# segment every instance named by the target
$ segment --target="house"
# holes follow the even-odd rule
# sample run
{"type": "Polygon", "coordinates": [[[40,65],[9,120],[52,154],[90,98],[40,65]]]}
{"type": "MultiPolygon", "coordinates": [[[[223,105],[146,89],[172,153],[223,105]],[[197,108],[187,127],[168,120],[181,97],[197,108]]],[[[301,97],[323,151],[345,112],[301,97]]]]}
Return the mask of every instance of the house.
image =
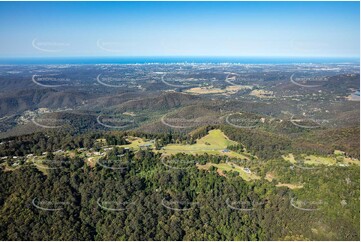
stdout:
{"type": "Polygon", "coordinates": [[[249,174],[251,173],[250,169],[248,168],[243,168],[243,172],[244,171],[249,174]]]}
{"type": "Polygon", "coordinates": [[[139,148],[142,149],[149,149],[151,146],[151,144],[142,144],[144,145],[139,145],[139,148]]]}

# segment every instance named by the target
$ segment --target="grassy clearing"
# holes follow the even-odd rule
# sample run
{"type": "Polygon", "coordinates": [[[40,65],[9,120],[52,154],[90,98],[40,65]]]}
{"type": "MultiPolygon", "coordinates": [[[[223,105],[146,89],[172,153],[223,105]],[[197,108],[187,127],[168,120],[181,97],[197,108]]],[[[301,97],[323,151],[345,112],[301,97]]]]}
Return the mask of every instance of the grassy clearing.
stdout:
{"type": "Polygon", "coordinates": [[[9,164],[4,163],[2,164],[0,164],[0,165],[4,172],[7,172],[14,171],[20,167],[21,166],[15,166],[15,167],[7,165],[9,164]]]}
{"type": "Polygon", "coordinates": [[[252,90],[252,91],[249,95],[258,97],[259,98],[275,98],[274,94],[273,96],[273,91],[264,90],[260,89],[256,90],[252,90]]]}
{"type": "Polygon", "coordinates": [[[248,173],[244,171],[244,167],[239,166],[232,163],[224,163],[216,164],[212,163],[208,163],[204,165],[197,165],[198,169],[209,170],[212,165],[218,169],[217,171],[219,175],[225,176],[224,174],[225,170],[227,172],[231,171],[236,172],[240,173],[239,174],[242,178],[243,179],[247,181],[260,179],[260,177],[252,173],[248,173]]]}
{"type": "Polygon", "coordinates": [[[169,144],[165,146],[159,151],[155,150],[154,142],[147,141],[141,138],[135,137],[128,137],[127,140],[131,144],[117,146],[119,147],[132,149],[132,150],[136,151],[140,150],[140,146],[149,145],[149,149],[150,149],[157,153],[161,153],[165,155],[174,155],[178,153],[182,153],[194,155],[201,155],[206,153],[212,155],[223,155],[227,156],[231,158],[246,159],[248,160],[250,158],[246,155],[237,153],[229,150],[226,152],[223,151],[230,145],[235,145],[238,143],[231,140],[220,130],[211,130],[207,135],[197,140],[195,144],[190,145],[176,144],[169,144]]]}
{"type": "Polygon", "coordinates": [[[135,151],[136,151],[140,150],[140,146],[149,145],[149,148],[152,149],[154,148],[154,144],[141,138],[137,137],[129,137],[128,136],[127,141],[131,143],[130,144],[124,145],[120,145],[117,147],[127,148],[131,149],[135,151]]]}
{"type": "Polygon", "coordinates": [[[274,181],[272,180],[276,178],[276,177],[273,173],[269,172],[268,172],[265,177],[266,180],[270,182],[274,181]]]}
{"type": "Polygon", "coordinates": [[[193,94],[216,94],[223,93],[226,91],[218,88],[208,87],[194,87],[196,88],[191,88],[187,90],[183,91],[186,93],[193,94]]]}
{"type": "Polygon", "coordinates": [[[294,184],[286,183],[279,183],[275,186],[278,187],[287,187],[291,189],[299,189],[303,188],[303,185],[294,184]]]}
{"type": "Polygon", "coordinates": [[[304,158],[304,162],[305,164],[314,165],[324,165],[328,166],[335,165],[336,163],[336,159],[332,157],[323,157],[311,155],[309,156],[305,156],[304,158]]]}
{"type": "Polygon", "coordinates": [[[360,160],[354,159],[347,157],[343,157],[343,162],[347,164],[351,164],[360,165],[360,160]]]}
{"type": "Polygon", "coordinates": [[[228,86],[224,89],[216,88],[212,86],[208,87],[199,87],[191,88],[187,90],[184,91],[185,93],[202,95],[203,94],[234,94],[238,92],[240,90],[248,89],[252,89],[252,86],[246,85],[239,85],[235,86],[228,86]]]}
{"type": "Polygon", "coordinates": [[[200,155],[205,153],[215,155],[225,155],[232,158],[249,159],[247,156],[231,151],[224,152],[228,145],[235,145],[238,143],[231,140],[220,130],[210,130],[209,134],[197,140],[195,144],[190,145],[174,144],[170,144],[164,147],[161,151],[163,154],[168,155],[180,153],[183,153],[195,155],[200,155]]]}
{"type": "Polygon", "coordinates": [[[345,152],[344,152],[340,150],[335,150],[334,153],[336,157],[337,160],[340,160],[347,164],[353,164],[360,165],[360,161],[356,159],[354,159],[347,157],[346,156],[345,152]]]}
{"type": "MultiPolygon", "coordinates": [[[[278,187],[287,187],[291,189],[298,189],[303,188],[303,185],[301,184],[282,183],[278,182],[279,183],[275,186],[278,187]]],[[[277,180],[277,177],[272,172],[268,172],[265,177],[266,180],[270,182],[274,181],[272,180],[277,180]]]]}
{"type": "Polygon", "coordinates": [[[281,157],[286,161],[291,162],[289,163],[295,164],[296,162],[294,155],[291,153],[290,154],[286,155],[288,156],[284,155],[281,157]]]}
{"type": "Polygon", "coordinates": [[[45,161],[45,156],[40,156],[36,157],[32,157],[26,160],[28,161],[25,162],[33,164],[37,169],[45,175],[48,175],[49,168],[50,167],[42,162],[45,161]]]}
{"type": "MultiPolygon", "coordinates": [[[[310,165],[316,165],[314,166],[320,165],[333,166],[343,164],[345,165],[352,164],[360,165],[360,161],[356,159],[352,159],[348,157],[345,157],[343,152],[339,151],[336,150],[334,156],[322,157],[324,156],[307,155],[309,156],[303,155],[302,156],[302,160],[303,160],[305,164],[310,165]]],[[[292,153],[290,153],[290,154],[282,156],[284,160],[285,160],[293,164],[297,163],[296,159],[292,153]]]]}
{"type": "Polygon", "coordinates": [[[104,138],[100,138],[95,140],[97,141],[95,142],[102,144],[102,145],[106,145],[107,143],[106,139],[104,138]]]}
{"type": "Polygon", "coordinates": [[[236,145],[237,143],[237,142],[230,140],[221,130],[217,129],[215,130],[213,130],[209,131],[209,134],[205,136],[198,140],[197,139],[197,144],[202,145],[202,144],[206,145],[207,143],[211,144],[207,146],[212,146],[221,148],[225,148],[230,145],[236,145]]]}
{"type": "Polygon", "coordinates": [[[95,167],[100,158],[101,158],[103,157],[99,155],[97,156],[93,156],[86,159],[86,164],[87,162],[88,166],[92,168],[95,167]]]}
{"type": "Polygon", "coordinates": [[[346,153],[340,150],[335,150],[334,153],[335,155],[339,155],[344,156],[345,154],[346,153]]]}

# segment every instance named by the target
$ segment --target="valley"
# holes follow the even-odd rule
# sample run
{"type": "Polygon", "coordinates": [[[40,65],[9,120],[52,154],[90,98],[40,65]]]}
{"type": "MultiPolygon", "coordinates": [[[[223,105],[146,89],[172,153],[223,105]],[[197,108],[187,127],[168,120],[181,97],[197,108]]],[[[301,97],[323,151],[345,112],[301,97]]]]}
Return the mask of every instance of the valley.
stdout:
{"type": "MultiPolygon", "coordinates": [[[[36,224],[47,215],[43,212],[55,209],[59,216],[67,216],[79,224],[74,226],[88,236],[105,224],[92,218],[131,222],[132,217],[143,217],[147,223],[140,226],[160,235],[159,223],[172,223],[169,217],[178,216],[185,223],[193,224],[200,220],[213,226],[211,234],[216,230],[224,240],[235,238],[240,227],[259,239],[283,239],[295,235],[312,240],[345,239],[358,239],[359,217],[354,213],[359,207],[360,144],[359,139],[359,101],[348,98],[359,90],[359,64],[280,64],[276,65],[208,64],[175,64],[122,65],[70,65],[0,66],[0,81],[4,87],[0,92],[0,171],[3,199],[0,222],[6,227],[16,229],[9,223],[32,214],[36,224]],[[218,226],[224,215],[242,224],[253,224],[256,228],[228,225],[231,236],[218,226]],[[147,217],[158,217],[153,222],[147,217]],[[298,221],[304,222],[300,228],[298,221]]],[[[119,229],[126,238],[148,238],[143,233],[119,229]]],[[[124,238],[115,230],[96,232],[105,238],[124,238]]],[[[200,229],[207,235],[207,225],[201,225],[200,229]]],[[[198,234],[191,238],[208,239],[198,234]]],[[[78,239],[84,236],[74,231],[78,239]]]]}

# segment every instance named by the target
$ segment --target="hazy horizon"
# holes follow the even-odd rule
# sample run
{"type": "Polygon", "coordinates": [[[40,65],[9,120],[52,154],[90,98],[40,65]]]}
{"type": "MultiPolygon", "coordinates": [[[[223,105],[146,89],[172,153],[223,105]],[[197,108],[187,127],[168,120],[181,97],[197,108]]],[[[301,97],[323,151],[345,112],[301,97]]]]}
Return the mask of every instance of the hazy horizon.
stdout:
{"type": "Polygon", "coordinates": [[[174,63],[213,64],[299,64],[303,63],[326,64],[359,64],[360,60],[359,57],[283,57],[270,57],[242,56],[237,57],[233,56],[127,56],[87,56],[79,57],[71,56],[69,57],[18,57],[4,58],[0,57],[0,64],[11,65],[22,64],[40,64],[38,65],[47,64],[51,65],[54,64],[170,64],[174,63]]]}

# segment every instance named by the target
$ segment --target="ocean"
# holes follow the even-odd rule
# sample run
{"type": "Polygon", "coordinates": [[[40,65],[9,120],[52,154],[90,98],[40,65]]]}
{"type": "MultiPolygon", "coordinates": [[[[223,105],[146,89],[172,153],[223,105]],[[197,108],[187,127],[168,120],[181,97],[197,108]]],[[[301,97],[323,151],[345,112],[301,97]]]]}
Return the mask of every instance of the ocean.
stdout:
{"type": "Polygon", "coordinates": [[[24,58],[13,58],[0,58],[0,64],[5,65],[25,65],[32,64],[36,65],[59,64],[170,64],[174,63],[197,64],[205,63],[212,64],[290,64],[360,64],[360,58],[342,58],[320,57],[265,57],[36,57],[32,58],[28,57],[24,58]]]}

